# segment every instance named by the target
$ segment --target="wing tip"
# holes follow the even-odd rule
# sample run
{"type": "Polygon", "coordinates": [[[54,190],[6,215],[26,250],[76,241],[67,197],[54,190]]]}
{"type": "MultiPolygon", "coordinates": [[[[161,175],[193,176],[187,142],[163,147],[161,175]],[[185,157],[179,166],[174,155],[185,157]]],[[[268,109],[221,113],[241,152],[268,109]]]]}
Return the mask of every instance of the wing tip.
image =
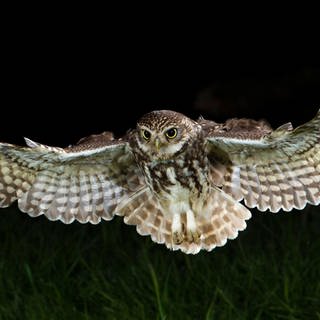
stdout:
{"type": "Polygon", "coordinates": [[[26,137],[24,137],[25,142],[27,146],[31,148],[35,148],[41,146],[40,144],[26,137]]]}

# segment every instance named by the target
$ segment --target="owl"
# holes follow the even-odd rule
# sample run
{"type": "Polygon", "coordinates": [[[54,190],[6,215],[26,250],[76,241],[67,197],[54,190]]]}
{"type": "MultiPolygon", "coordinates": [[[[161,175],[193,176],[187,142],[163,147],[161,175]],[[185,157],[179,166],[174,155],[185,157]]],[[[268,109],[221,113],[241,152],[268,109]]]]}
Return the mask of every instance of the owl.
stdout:
{"type": "Polygon", "coordinates": [[[261,211],[277,212],[281,210],[303,209],[307,204],[320,205],[320,109],[314,119],[294,129],[289,122],[274,130],[265,122],[246,119],[231,119],[221,124],[201,118],[195,121],[180,113],[165,110],[147,113],[138,121],[135,129],[128,132],[124,137],[117,139],[109,131],[81,139],[77,144],[65,148],[51,147],[25,139],[27,146],[23,147],[0,142],[0,207],[7,207],[17,199],[20,210],[34,217],[44,215],[51,220],[60,220],[67,224],[75,221],[96,224],[103,220],[110,220],[116,215],[123,216],[125,224],[134,225],[140,235],[149,235],[154,242],[164,244],[171,250],[179,250],[188,254],[197,254],[201,249],[209,251],[225,244],[228,239],[235,239],[240,231],[246,229],[246,220],[252,216],[248,208],[256,208],[261,211]]]}

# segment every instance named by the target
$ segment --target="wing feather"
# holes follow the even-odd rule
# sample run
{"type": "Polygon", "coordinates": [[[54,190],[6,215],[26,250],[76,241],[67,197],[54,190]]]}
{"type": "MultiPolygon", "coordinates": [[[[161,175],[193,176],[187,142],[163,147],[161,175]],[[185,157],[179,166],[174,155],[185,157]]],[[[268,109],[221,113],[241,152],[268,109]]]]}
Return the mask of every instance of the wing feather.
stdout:
{"type": "Polygon", "coordinates": [[[274,131],[262,130],[259,134],[255,126],[254,136],[248,125],[242,131],[235,123],[232,128],[226,135],[215,122],[210,130],[207,121],[206,128],[209,143],[208,150],[209,158],[213,167],[212,172],[217,185],[222,186],[223,190],[239,201],[243,200],[248,207],[256,207],[262,211],[269,210],[274,213],[282,209],[289,211],[293,208],[303,209],[307,203],[318,205],[320,201],[320,110],[314,119],[294,129],[290,123],[283,125],[274,131]]]}
{"type": "Polygon", "coordinates": [[[22,147],[8,144],[0,143],[0,207],[7,207],[18,198],[18,208],[32,216],[38,216],[43,214],[51,220],[60,220],[65,223],[70,223],[75,220],[84,223],[98,223],[102,219],[109,220],[113,218],[117,205],[129,197],[133,193],[144,185],[144,179],[133,157],[128,143],[122,140],[115,140],[110,133],[103,133],[101,139],[96,135],[80,140],[79,145],[64,149],[46,146],[26,139],[28,147],[22,147]]]}

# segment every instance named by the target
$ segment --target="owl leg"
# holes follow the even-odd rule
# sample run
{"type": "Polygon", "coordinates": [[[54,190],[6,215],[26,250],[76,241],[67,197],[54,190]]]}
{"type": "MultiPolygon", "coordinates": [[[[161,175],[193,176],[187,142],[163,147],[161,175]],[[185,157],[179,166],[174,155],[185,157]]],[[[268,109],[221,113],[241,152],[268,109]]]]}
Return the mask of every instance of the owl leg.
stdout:
{"type": "Polygon", "coordinates": [[[198,231],[197,225],[194,214],[192,210],[187,210],[186,215],[186,226],[182,224],[181,219],[181,215],[182,214],[178,213],[173,214],[172,225],[172,235],[173,243],[176,244],[180,244],[185,240],[186,240],[191,243],[199,243],[200,239],[200,234],[198,231]]]}
{"type": "Polygon", "coordinates": [[[200,240],[200,234],[198,231],[198,230],[194,214],[192,210],[188,210],[186,213],[187,224],[186,231],[187,240],[190,242],[198,243],[200,240]]]}
{"type": "Polygon", "coordinates": [[[181,244],[184,240],[184,235],[182,227],[181,218],[180,214],[179,213],[174,213],[173,215],[171,231],[172,229],[172,235],[173,243],[176,244],[181,244]]]}

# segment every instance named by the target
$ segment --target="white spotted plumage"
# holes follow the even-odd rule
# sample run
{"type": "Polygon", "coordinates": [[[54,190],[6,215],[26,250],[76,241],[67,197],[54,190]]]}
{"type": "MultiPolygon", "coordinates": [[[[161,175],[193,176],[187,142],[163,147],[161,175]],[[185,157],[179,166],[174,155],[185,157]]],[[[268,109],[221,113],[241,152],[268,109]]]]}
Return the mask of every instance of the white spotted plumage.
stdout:
{"type": "Polygon", "coordinates": [[[102,220],[111,220],[116,214],[124,217],[124,223],[135,225],[139,234],[150,235],[153,241],[164,244],[170,249],[195,254],[202,249],[210,251],[218,246],[223,246],[228,239],[235,239],[240,231],[246,228],[246,220],[251,217],[250,211],[240,203],[242,199],[247,207],[274,212],[302,209],[308,204],[320,205],[320,113],[311,121],[295,129],[288,123],[273,131],[265,122],[245,119],[232,119],[223,124],[201,119],[194,121],[176,112],[163,110],[149,113],[138,121],[137,128],[121,139],[115,139],[110,132],[81,139],[79,143],[68,148],[50,147],[25,138],[27,148],[0,142],[0,207],[6,207],[16,200],[20,209],[33,217],[44,215],[51,220],[59,220],[65,223],[76,221],[96,224],[102,220]],[[148,131],[146,136],[142,130],[148,131]]]}

